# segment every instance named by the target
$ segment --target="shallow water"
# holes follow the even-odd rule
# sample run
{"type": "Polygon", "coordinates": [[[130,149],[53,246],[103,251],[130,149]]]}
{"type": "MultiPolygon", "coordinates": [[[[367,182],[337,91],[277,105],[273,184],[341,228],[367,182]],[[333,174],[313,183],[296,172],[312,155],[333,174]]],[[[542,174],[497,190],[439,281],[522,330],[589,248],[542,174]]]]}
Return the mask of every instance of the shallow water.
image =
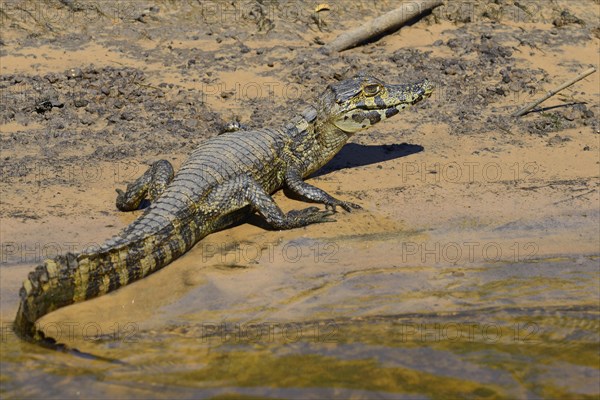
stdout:
{"type": "MultiPolygon", "coordinates": [[[[599,347],[600,343],[598,256],[538,258],[521,261],[475,262],[458,267],[447,263],[400,262],[398,235],[348,235],[333,242],[305,238],[273,244],[272,252],[249,256],[251,248],[269,248],[246,242],[215,248],[220,234],[161,272],[107,296],[58,311],[40,321],[46,332],[72,347],[88,353],[117,360],[113,363],[45,350],[20,341],[8,329],[15,305],[3,301],[2,372],[2,397],[35,397],[234,398],[531,398],[596,398],[600,393],[599,347]]],[[[5,276],[20,267],[4,269],[5,276]]],[[[413,241],[420,233],[404,236],[413,241]]]]}

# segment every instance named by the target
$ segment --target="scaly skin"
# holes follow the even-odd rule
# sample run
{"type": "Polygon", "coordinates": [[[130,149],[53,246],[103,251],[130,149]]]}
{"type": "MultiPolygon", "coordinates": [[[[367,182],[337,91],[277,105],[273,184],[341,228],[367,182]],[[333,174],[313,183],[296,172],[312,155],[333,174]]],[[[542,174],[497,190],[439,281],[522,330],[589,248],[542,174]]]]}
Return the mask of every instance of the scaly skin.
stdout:
{"type": "Polygon", "coordinates": [[[60,347],[35,327],[36,320],[58,308],[97,297],[143,278],[165,266],[186,252],[205,236],[241,220],[251,212],[258,211],[274,229],[290,229],[315,223],[332,221],[330,217],[338,205],[348,211],[359,206],[336,198],[302,180],[328,162],[343,146],[351,135],[398,113],[401,109],[416,103],[429,96],[433,89],[428,81],[410,85],[387,85],[371,76],[359,75],[351,79],[329,85],[314,107],[309,107],[279,130],[266,129],[227,133],[208,140],[195,149],[175,177],[170,162],[162,160],[155,163],[145,174],[129,185],[126,192],[118,190],[117,207],[124,211],[135,210],[146,197],[153,201],[141,216],[118,235],[108,240],[98,249],[76,254],[70,253],[46,261],[29,274],[20,292],[21,303],[14,324],[14,331],[23,339],[56,348],[60,347]],[[310,201],[325,204],[325,211],[314,207],[283,213],[269,194],[284,186],[310,201]]]}

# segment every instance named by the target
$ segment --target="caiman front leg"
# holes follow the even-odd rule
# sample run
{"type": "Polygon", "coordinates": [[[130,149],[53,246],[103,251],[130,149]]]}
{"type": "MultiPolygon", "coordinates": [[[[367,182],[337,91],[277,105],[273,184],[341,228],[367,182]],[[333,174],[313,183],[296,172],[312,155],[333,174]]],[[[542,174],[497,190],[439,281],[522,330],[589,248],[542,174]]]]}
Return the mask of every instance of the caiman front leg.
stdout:
{"type": "Polygon", "coordinates": [[[242,208],[249,205],[259,212],[273,228],[281,230],[289,229],[306,226],[314,223],[329,222],[334,222],[335,220],[327,218],[334,213],[330,211],[322,211],[315,207],[311,207],[300,210],[293,210],[285,214],[277,205],[269,194],[252,178],[248,176],[239,176],[215,188],[209,195],[204,206],[209,214],[219,215],[223,215],[242,208]]]}
{"type": "Polygon", "coordinates": [[[303,181],[301,175],[297,170],[292,168],[287,171],[285,177],[285,182],[289,189],[295,193],[309,200],[320,203],[325,204],[327,209],[329,207],[334,211],[336,210],[336,206],[339,206],[350,213],[354,209],[361,209],[362,207],[357,204],[340,200],[333,197],[323,190],[318,188],[303,181]]]}
{"type": "Polygon", "coordinates": [[[122,211],[130,211],[137,210],[144,199],[148,198],[152,201],[159,197],[168,185],[173,180],[174,174],[174,170],[170,162],[164,160],[160,160],[153,163],[145,173],[133,182],[128,184],[125,192],[119,189],[115,189],[118,194],[116,201],[116,207],[122,211]]]}

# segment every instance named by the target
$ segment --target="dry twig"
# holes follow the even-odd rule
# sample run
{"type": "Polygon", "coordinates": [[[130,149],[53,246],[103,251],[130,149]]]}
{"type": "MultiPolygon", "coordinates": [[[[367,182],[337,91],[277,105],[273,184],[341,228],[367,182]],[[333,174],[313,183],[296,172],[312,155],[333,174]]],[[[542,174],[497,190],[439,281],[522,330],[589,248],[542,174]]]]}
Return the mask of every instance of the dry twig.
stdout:
{"type": "Polygon", "coordinates": [[[573,79],[561,85],[557,88],[553,90],[548,92],[544,97],[528,104],[524,107],[517,111],[511,114],[512,117],[519,117],[523,115],[535,107],[564,89],[572,85],[582,79],[595,72],[596,72],[596,68],[592,67],[579,75],[573,79]]]}

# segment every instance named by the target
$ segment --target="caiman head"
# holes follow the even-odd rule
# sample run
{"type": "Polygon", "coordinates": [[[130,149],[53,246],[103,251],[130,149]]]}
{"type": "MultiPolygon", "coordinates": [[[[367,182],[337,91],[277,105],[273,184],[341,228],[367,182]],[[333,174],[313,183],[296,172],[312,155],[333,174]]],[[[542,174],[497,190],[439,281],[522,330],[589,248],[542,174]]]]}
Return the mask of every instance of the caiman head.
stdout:
{"type": "Polygon", "coordinates": [[[338,152],[355,132],[368,128],[385,119],[398,114],[401,110],[417,103],[431,95],[433,91],[433,85],[427,80],[411,84],[387,84],[369,75],[360,74],[352,78],[329,85],[317,103],[316,107],[310,108],[301,114],[299,121],[292,124],[297,131],[303,131],[309,124],[314,124],[313,134],[316,144],[310,151],[300,140],[293,149],[297,154],[298,158],[307,160],[304,170],[303,176],[307,176],[327,163],[338,152]]]}
{"type": "Polygon", "coordinates": [[[325,117],[328,123],[332,124],[350,136],[352,134],[360,130],[365,129],[385,119],[398,114],[401,110],[417,103],[431,95],[433,91],[433,85],[427,80],[412,84],[397,85],[385,83],[369,75],[361,74],[349,79],[330,85],[324,98],[325,103],[321,109],[328,109],[328,113],[325,117]]]}

